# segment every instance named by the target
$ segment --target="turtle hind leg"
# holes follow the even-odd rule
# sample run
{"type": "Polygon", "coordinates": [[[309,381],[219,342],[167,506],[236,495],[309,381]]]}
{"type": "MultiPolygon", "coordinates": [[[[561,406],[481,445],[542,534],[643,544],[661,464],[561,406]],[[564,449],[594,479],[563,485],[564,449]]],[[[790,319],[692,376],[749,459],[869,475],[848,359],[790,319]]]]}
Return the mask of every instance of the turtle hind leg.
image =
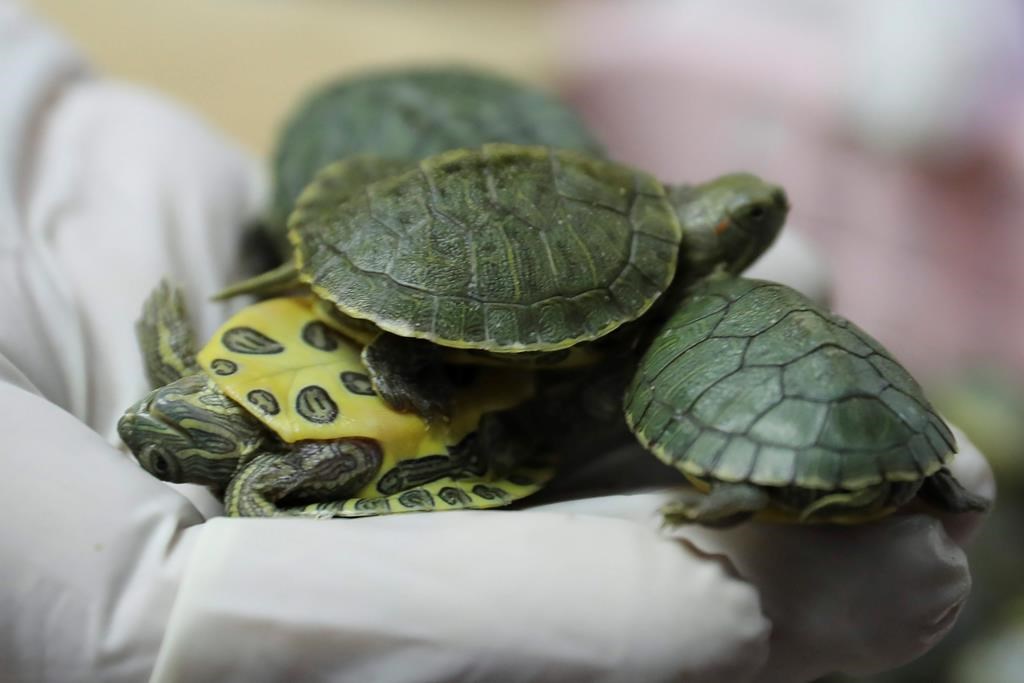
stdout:
{"type": "Polygon", "coordinates": [[[707,494],[701,494],[695,491],[679,500],[664,506],[660,509],[666,526],[676,526],[693,523],[711,527],[728,527],[745,521],[769,505],[771,497],[764,490],[754,485],[743,483],[716,483],[707,494]]]}
{"type": "Polygon", "coordinates": [[[175,287],[163,279],[144,302],[141,318],[136,323],[136,336],[143,356],[146,375],[153,387],[163,386],[183,377],[200,372],[196,357],[196,347],[193,329],[189,321],[183,294],[180,288],[175,287]]]}
{"type": "Polygon", "coordinates": [[[812,502],[801,510],[798,518],[800,522],[819,522],[832,520],[842,517],[858,518],[862,517],[866,520],[879,511],[889,502],[890,487],[886,485],[876,485],[852,491],[838,491],[824,495],[812,502]]]}
{"type": "Polygon", "coordinates": [[[288,453],[263,453],[254,458],[241,468],[229,484],[224,497],[225,511],[230,516],[267,516],[298,515],[321,516],[307,510],[310,503],[340,499],[354,495],[368,484],[379,471],[383,462],[383,454],[378,443],[370,439],[345,438],[336,440],[303,442],[288,453]]]}
{"type": "Polygon", "coordinates": [[[424,340],[403,338],[383,332],[364,347],[361,358],[368,371],[375,391],[393,408],[401,412],[414,412],[430,420],[440,419],[447,421],[451,414],[455,387],[442,362],[442,349],[424,340]]]}
{"type": "Polygon", "coordinates": [[[954,513],[975,512],[986,512],[991,506],[991,501],[983,497],[970,492],[961,485],[947,468],[943,468],[924,480],[918,492],[919,496],[927,503],[941,510],[954,513]]]}

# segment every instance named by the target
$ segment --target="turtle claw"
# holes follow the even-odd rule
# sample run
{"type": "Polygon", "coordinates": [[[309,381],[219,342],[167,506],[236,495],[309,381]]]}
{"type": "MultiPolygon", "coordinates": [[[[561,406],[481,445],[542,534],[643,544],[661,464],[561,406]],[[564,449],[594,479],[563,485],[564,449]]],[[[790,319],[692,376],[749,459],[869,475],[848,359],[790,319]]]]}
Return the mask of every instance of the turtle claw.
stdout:
{"type": "Polygon", "coordinates": [[[693,490],[683,493],[679,499],[663,506],[660,510],[663,517],[663,528],[671,528],[694,523],[709,527],[718,528],[730,527],[750,519],[757,512],[767,506],[769,500],[768,496],[761,488],[747,484],[738,483],[734,484],[718,484],[706,494],[693,490]]]}
{"type": "Polygon", "coordinates": [[[754,513],[750,512],[742,512],[723,517],[718,517],[697,505],[691,505],[686,503],[666,504],[659,510],[663,517],[662,524],[662,529],[671,530],[685,525],[694,524],[712,528],[727,528],[746,521],[752,517],[754,513]]]}
{"type": "Polygon", "coordinates": [[[659,512],[662,516],[662,529],[672,529],[697,522],[700,515],[701,505],[706,496],[694,490],[682,492],[679,498],[660,507],[659,512]]]}

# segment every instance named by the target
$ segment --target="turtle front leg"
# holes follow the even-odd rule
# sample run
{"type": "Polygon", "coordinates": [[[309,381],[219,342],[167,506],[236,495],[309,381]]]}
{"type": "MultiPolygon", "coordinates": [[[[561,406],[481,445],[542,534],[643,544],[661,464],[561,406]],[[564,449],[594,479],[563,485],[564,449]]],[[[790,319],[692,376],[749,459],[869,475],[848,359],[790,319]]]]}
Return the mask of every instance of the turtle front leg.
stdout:
{"type": "Polygon", "coordinates": [[[763,489],[749,484],[741,483],[716,483],[706,495],[695,491],[685,495],[678,501],[662,506],[661,511],[666,526],[675,526],[692,523],[713,527],[728,527],[745,521],[770,504],[770,497],[763,489]]]}
{"type": "Polygon", "coordinates": [[[327,502],[350,497],[366,486],[379,471],[383,460],[383,453],[378,443],[372,439],[347,438],[338,440],[301,442],[289,453],[263,453],[246,464],[231,481],[225,493],[225,511],[230,516],[276,516],[302,514],[298,509],[310,503],[327,502]]]}
{"type": "Polygon", "coordinates": [[[153,388],[169,384],[181,378],[200,372],[196,357],[196,347],[193,330],[189,320],[182,291],[163,279],[144,302],[142,315],[136,324],[136,334],[138,343],[143,355],[146,374],[153,388]]]}
{"type": "Polygon", "coordinates": [[[394,409],[403,412],[414,412],[430,420],[439,419],[446,421],[451,416],[454,386],[442,363],[442,349],[427,341],[403,338],[383,332],[364,347],[361,358],[368,371],[375,391],[394,409]]]}

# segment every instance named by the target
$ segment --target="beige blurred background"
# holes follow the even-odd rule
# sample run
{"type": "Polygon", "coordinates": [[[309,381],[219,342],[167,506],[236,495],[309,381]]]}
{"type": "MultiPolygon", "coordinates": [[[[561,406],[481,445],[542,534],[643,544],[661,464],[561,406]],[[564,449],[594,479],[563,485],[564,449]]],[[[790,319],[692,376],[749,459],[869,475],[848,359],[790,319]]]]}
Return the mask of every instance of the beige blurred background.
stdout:
{"type": "Polygon", "coordinates": [[[540,82],[551,80],[553,61],[547,7],[551,3],[529,0],[509,2],[476,2],[472,0],[433,0],[422,2],[355,0],[181,0],[166,2],[157,0],[30,0],[26,3],[64,29],[103,73],[153,87],[190,106],[254,152],[268,154],[280,122],[305,89],[328,78],[369,66],[418,62],[469,62],[540,82]]]}
{"type": "Polygon", "coordinates": [[[267,157],[279,126],[304,91],[328,78],[378,65],[462,61],[540,83],[566,95],[614,155],[673,181],[701,178],[741,167],[782,182],[795,205],[788,228],[814,244],[834,273],[833,305],[878,338],[921,379],[935,401],[990,456],[999,480],[1000,500],[992,519],[973,549],[974,594],[952,635],[913,665],[871,679],[887,683],[1019,683],[1024,677],[1024,595],[1019,576],[1024,550],[1018,540],[1024,516],[1024,9],[1020,0],[629,0],[163,0],[24,0],[77,41],[101,73],[148,86],[192,108],[255,154],[267,157]]]}

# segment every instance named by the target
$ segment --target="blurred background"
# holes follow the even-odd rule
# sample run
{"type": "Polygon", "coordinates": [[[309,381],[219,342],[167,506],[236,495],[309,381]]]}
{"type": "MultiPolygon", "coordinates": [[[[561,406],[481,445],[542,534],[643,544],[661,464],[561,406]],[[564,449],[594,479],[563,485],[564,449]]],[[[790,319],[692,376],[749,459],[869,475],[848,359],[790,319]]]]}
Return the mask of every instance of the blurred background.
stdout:
{"type": "Polygon", "coordinates": [[[858,0],[636,0],[626,1],[334,0],[90,0],[31,0],[27,3],[63,29],[92,59],[98,71],[148,87],[186,104],[257,156],[269,155],[279,125],[306,89],[339,75],[385,64],[463,62],[546,85],[574,104],[614,156],[674,181],[695,180],[743,168],[783,183],[794,206],[789,228],[809,240],[832,271],[832,306],[878,338],[919,377],[938,406],[965,430],[993,462],[1001,492],[996,512],[970,553],[975,573],[974,594],[953,633],[928,656],[873,680],[888,682],[1010,683],[1024,680],[1024,545],[1019,540],[1024,509],[1024,6],[1017,0],[858,0]]]}

